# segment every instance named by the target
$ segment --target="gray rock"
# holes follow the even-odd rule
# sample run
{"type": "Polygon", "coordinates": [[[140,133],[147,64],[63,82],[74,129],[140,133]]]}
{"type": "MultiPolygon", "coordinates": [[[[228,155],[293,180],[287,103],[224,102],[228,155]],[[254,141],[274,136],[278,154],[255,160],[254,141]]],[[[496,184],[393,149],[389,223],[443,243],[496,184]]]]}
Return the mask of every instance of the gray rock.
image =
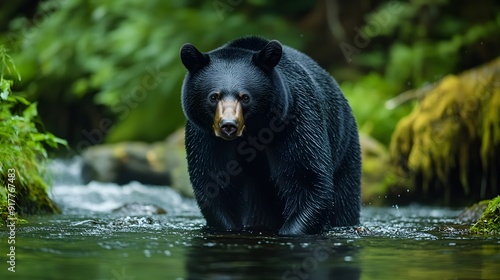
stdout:
{"type": "Polygon", "coordinates": [[[134,142],[125,142],[114,144],[106,144],[93,146],[85,150],[82,154],[82,180],[86,183],[93,181],[112,183],[123,185],[133,181],[151,185],[168,185],[180,192],[183,196],[193,197],[192,191],[187,171],[187,167],[186,156],[184,146],[184,130],[180,129],[171,135],[164,141],[154,143],[134,142]]]}

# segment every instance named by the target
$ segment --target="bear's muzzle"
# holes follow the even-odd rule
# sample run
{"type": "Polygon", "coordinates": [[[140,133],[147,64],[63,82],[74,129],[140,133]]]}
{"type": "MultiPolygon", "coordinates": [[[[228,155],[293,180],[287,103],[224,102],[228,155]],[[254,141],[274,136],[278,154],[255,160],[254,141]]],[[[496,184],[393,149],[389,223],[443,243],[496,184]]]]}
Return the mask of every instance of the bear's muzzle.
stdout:
{"type": "Polygon", "coordinates": [[[214,132],[217,137],[220,137],[226,140],[232,140],[242,135],[244,129],[245,129],[242,106],[238,100],[226,100],[222,99],[218,101],[216,108],[213,126],[214,132]]]}

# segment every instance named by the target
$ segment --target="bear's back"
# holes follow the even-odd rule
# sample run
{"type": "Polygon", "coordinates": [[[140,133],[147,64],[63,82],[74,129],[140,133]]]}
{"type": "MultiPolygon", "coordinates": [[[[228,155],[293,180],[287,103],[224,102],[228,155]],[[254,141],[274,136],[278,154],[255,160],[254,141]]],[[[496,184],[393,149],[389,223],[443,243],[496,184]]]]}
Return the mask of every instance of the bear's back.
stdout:
{"type": "MultiPolygon", "coordinates": [[[[322,68],[313,59],[301,52],[289,46],[283,45],[283,55],[277,69],[281,71],[283,76],[285,77],[291,68],[300,68],[302,69],[296,72],[302,72],[304,71],[314,80],[318,79],[322,81],[326,81],[331,86],[336,87],[336,83],[329,73],[328,73],[322,68]]],[[[246,37],[238,38],[224,45],[220,48],[216,50],[228,51],[228,49],[237,49],[246,51],[257,52],[262,50],[270,41],[266,39],[256,36],[248,36],[246,37]]],[[[289,82],[293,82],[297,77],[288,77],[289,82]]],[[[230,50],[229,53],[233,54],[230,50]]]]}
{"type": "Polygon", "coordinates": [[[248,50],[255,51],[259,51],[263,49],[269,41],[260,37],[254,36],[248,36],[250,37],[245,37],[234,40],[228,43],[221,48],[235,48],[248,50]]]}
{"type": "MultiPolygon", "coordinates": [[[[220,48],[218,50],[230,48],[256,52],[261,51],[270,41],[266,39],[256,36],[247,36],[232,41],[224,45],[220,48]]],[[[289,46],[283,45],[283,55],[281,61],[282,65],[286,64],[295,63],[298,61],[305,63],[307,68],[317,68],[317,63],[312,59],[308,56],[297,50],[289,46]]]]}

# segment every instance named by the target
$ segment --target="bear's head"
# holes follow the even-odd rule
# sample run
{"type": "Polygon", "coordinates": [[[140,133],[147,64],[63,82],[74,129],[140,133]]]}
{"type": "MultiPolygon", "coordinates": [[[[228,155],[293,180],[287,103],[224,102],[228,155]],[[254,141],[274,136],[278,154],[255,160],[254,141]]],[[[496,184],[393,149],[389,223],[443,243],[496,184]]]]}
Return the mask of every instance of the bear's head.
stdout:
{"type": "Polygon", "coordinates": [[[180,51],[181,60],[188,72],[185,78],[182,90],[182,107],[187,118],[200,128],[226,140],[232,140],[242,135],[245,129],[258,128],[263,116],[268,114],[274,100],[273,96],[275,89],[274,68],[280,62],[282,55],[282,45],[277,41],[273,40],[261,45],[257,50],[246,47],[225,46],[207,53],[202,53],[190,44],[183,45],[180,51]]]}

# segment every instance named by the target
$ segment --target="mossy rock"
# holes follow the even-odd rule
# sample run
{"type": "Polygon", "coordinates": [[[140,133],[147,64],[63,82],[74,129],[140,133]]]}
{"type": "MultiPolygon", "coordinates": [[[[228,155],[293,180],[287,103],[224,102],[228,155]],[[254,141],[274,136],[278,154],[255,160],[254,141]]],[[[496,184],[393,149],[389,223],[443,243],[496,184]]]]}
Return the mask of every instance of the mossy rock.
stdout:
{"type": "MultiPolygon", "coordinates": [[[[34,214],[60,213],[61,211],[55,203],[48,197],[49,180],[46,173],[46,160],[40,152],[40,146],[35,147],[30,143],[23,142],[26,136],[21,133],[14,136],[14,134],[8,139],[4,138],[0,140],[0,181],[3,187],[0,187],[0,224],[8,218],[15,218],[19,219],[24,216],[34,214]],[[14,206],[14,211],[9,212],[9,206],[14,206]]],[[[11,125],[10,121],[0,123],[0,135],[4,135],[5,131],[16,130],[11,125]]]]}
{"type": "Polygon", "coordinates": [[[49,198],[48,193],[49,186],[51,181],[47,173],[47,161],[45,155],[45,151],[41,145],[32,141],[29,133],[20,129],[19,125],[26,125],[28,120],[20,118],[13,118],[0,122],[0,135],[10,135],[10,137],[0,139],[0,181],[3,187],[0,187],[0,213],[1,219],[0,223],[10,217],[13,212],[9,213],[9,206],[15,205],[15,217],[19,218],[27,215],[36,214],[59,213],[62,212],[53,201],[49,198]]]}
{"type": "Polygon", "coordinates": [[[386,181],[389,175],[389,154],[386,147],[375,139],[367,135],[360,134],[360,140],[362,155],[362,200],[363,204],[372,205],[380,205],[385,204],[385,197],[389,191],[386,181]]]}
{"type": "Polygon", "coordinates": [[[495,183],[499,181],[500,164],[500,58],[483,66],[465,72],[457,76],[449,75],[443,78],[438,84],[429,88],[419,105],[406,117],[400,120],[392,136],[390,147],[391,163],[402,184],[401,193],[408,190],[415,196],[415,200],[421,202],[436,202],[446,205],[461,205],[480,200],[495,197],[500,191],[495,183]]]}
{"type": "MultiPolygon", "coordinates": [[[[49,197],[47,191],[48,187],[46,182],[38,179],[42,179],[35,173],[36,180],[24,179],[20,179],[20,176],[27,176],[17,170],[24,170],[23,168],[19,169],[15,168],[16,170],[17,178],[13,185],[14,185],[13,192],[9,191],[9,188],[0,188],[0,202],[1,214],[0,225],[9,218],[16,218],[17,222],[25,220],[20,218],[34,214],[44,214],[61,213],[60,209],[49,197]],[[15,205],[14,217],[8,208],[13,202],[15,205]]],[[[0,163],[0,170],[3,174],[0,176],[0,180],[3,186],[8,186],[7,169],[0,163]]],[[[28,176],[32,175],[34,173],[29,171],[28,176]]]]}
{"type": "Polygon", "coordinates": [[[481,217],[470,229],[471,233],[476,234],[500,234],[500,195],[490,201],[487,207],[483,213],[481,217]]]}
{"type": "Polygon", "coordinates": [[[490,200],[483,200],[468,207],[464,209],[457,219],[462,222],[469,223],[475,222],[478,221],[488,206],[490,200]]]}

